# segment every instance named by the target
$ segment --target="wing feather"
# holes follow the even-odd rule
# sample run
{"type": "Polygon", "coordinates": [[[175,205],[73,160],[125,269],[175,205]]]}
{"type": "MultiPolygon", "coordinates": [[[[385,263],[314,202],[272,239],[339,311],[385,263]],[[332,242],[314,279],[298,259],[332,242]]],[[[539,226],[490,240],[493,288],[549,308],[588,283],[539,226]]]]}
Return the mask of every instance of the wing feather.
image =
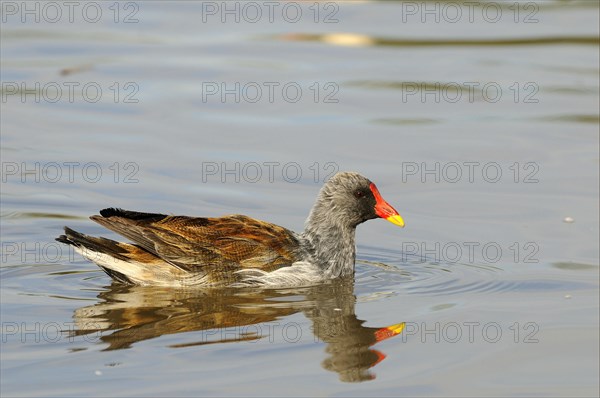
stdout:
{"type": "Polygon", "coordinates": [[[91,216],[92,220],[129,239],[144,249],[164,260],[183,269],[191,271],[200,267],[228,270],[239,268],[256,268],[269,271],[291,264],[298,259],[299,242],[296,235],[291,231],[279,226],[241,215],[234,215],[217,218],[202,218],[133,212],[117,209],[106,209],[101,212],[101,216],[91,216]]]}

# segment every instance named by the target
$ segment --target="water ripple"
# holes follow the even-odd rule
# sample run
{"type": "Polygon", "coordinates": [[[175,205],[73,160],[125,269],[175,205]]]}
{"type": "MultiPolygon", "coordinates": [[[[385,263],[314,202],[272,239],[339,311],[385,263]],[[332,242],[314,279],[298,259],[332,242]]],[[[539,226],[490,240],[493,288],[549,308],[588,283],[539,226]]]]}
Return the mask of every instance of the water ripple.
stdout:
{"type": "Polygon", "coordinates": [[[435,46],[446,47],[464,47],[519,46],[562,45],[566,44],[585,45],[596,45],[600,44],[600,39],[596,36],[559,36],[504,38],[476,39],[400,39],[377,37],[359,34],[347,33],[313,34],[298,33],[275,36],[276,39],[288,41],[317,41],[332,45],[361,47],[366,46],[420,47],[431,47],[435,46]]]}
{"type": "Polygon", "coordinates": [[[55,213],[33,212],[8,212],[0,214],[0,218],[5,219],[28,219],[32,218],[55,219],[83,220],[87,217],[76,216],[67,214],[55,213]]]}
{"type": "MultiPolygon", "coordinates": [[[[566,280],[555,275],[543,274],[532,275],[528,273],[518,274],[505,270],[500,267],[486,264],[466,264],[462,263],[442,264],[428,259],[418,264],[405,261],[407,257],[404,253],[397,253],[369,248],[366,252],[362,250],[357,262],[356,275],[357,287],[360,296],[362,292],[374,292],[381,296],[390,296],[401,294],[428,296],[449,295],[463,295],[467,293],[499,293],[515,291],[540,291],[575,290],[591,286],[583,279],[566,280]]],[[[597,267],[577,267],[588,271],[597,267]]],[[[549,267],[560,268],[555,263],[549,267]]]]}

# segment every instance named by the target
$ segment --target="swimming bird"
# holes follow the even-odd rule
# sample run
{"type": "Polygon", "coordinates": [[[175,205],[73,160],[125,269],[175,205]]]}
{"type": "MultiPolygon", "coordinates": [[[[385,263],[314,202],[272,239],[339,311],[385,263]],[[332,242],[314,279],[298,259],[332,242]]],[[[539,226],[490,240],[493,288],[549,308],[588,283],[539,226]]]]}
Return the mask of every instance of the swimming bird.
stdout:
{"type": "Polygon", "coordinates": [[[354,273],[355,255],[355,230],[358,225],[371,219],[382,218],[404,228],[404,221],[397,211],[383,199],[374,183],[355,172],[340,172],[327,181],[321,189],[307,219],[303,233],[296,233],[283,227],[242,215],[232,215],[216,218],[177,216],[154,213],[146,213],[113,208],[102,209],[99,215],[90,216],[92,220],[132,241],[127,243],[86,235],[65,226],[65,233],[55,240],[70,245],[85,258],[94,262],[115,280],[131,284],[188,287],[230,286],[234,287],[249,286],[282,287],[309,286],[354,273]]]}

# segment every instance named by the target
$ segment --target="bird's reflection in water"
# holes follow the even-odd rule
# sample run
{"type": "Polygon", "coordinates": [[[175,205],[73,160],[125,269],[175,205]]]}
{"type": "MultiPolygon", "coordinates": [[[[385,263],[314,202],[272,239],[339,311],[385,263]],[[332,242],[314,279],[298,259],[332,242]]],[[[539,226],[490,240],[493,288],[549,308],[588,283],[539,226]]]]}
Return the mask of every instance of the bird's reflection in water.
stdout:
{"type": "MultiPolygon", "coordinates": [[[[188,332],[199,332],[200,340],[193,334],[195,341],[171,346],[176,348],[274,337],[268,335],[275,330],[268,323],[282,327],[286,325],[280,318],[302,311],[312,322],[313,340],[325,343],[328,356],[321,364],[325,369],[337,372],[342,381],[357,382],[375,378],[368,370],[385,358],[384,354],[371,348],[375,343],[401,333],[405,323],[379,328],[364,327],[355,314],[356,298],[353,293],[353,279],[314,287],[281,290],[229,289],[180,290],[169,288],[130,286],[115,284],[98,296],[102,301],[94,305],[77,309],[74,314],[76,328],[74,335],[94,335],[102,342],[108,344],[106,350],[125,349],[137,342],[165,335],[188,332]]],[[[298,331],[290,331],[293,336],[298,331]]]]}

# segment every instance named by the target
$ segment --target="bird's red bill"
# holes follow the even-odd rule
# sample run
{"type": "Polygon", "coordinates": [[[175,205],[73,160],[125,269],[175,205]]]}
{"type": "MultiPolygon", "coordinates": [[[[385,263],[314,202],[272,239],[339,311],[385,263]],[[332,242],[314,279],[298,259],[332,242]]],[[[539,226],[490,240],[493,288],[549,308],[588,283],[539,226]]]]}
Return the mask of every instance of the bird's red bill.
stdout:
{"type": "Polygon", "coordinates": [[[383,199],[377,188],[374,183],[370,183],[370,188],[375,198],[376,202],[375,208],[375,212],[378,216],[387,220],[392,223],[401,227],[404,227],[404,221],[397,211],[388,203],[383,199]]]}

